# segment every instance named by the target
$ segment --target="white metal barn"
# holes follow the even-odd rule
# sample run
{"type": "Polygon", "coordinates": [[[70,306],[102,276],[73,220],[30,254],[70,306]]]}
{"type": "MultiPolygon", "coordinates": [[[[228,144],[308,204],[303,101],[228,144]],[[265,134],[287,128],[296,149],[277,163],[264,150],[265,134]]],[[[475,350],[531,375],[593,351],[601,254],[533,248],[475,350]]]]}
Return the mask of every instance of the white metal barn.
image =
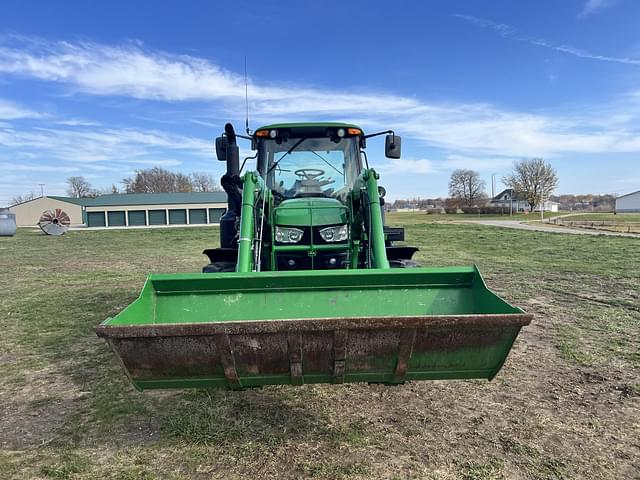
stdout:
{"type": "Polygon", "coordinates": [[[616,213],[635,212],[640,212],[640,190],[627,194],[617,198],[615,202],[615,209],[616,213]]]}

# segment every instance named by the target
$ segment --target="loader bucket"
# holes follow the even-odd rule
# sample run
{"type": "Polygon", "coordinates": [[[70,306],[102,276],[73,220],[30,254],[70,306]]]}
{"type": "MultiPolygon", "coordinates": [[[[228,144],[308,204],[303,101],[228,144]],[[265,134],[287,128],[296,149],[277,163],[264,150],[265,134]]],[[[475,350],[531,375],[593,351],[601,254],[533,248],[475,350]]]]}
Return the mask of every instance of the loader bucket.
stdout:
{"type": "Polygon", "coordinates": [[[97,334],[108,340],[137,389],[213,387],[238,389],[277,384],[364,382],[391,384],[417,380],[444,379],[493,378],[501,368],[521,327],[530,323],[532,316],[509,304],[487,289],[477,267],[380,270],[293,271],[207,274],[150,275],[139,298],[115,317],[108,319],[96,328],[97,334]]]}

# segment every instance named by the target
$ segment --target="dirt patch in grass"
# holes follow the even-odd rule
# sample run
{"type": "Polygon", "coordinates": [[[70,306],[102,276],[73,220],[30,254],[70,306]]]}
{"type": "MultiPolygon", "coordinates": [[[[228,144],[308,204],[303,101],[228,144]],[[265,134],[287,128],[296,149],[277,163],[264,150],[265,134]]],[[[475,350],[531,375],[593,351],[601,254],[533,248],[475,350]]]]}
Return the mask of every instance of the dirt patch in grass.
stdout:
{"type": "Polygon", "coordinates": [[[73,402],[79,395],[78,389],[48,368],[43,370],[29,372],[25,374],[24,384],[18,389],[4,390],[0,397],[2,405],[2,421],[0,421],[0,447],[4,449],[16,450],[47,445],[58,438],[60,426],[64,424],[73,402]]]}

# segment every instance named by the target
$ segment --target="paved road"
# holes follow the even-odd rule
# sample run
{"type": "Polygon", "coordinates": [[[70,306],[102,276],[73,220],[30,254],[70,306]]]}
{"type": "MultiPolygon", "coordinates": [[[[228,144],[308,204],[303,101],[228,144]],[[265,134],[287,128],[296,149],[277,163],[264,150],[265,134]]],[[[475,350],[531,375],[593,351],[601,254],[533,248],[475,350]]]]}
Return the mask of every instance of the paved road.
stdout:
{"type": "Polygon", "coordinates": [[[490,226],[526,230],[538,231],[556,233],[574,234],[581,235],[596,235],[617,236],[637,238],[640,238],[640,234],[632,234],[628,233],[603,231],[584,229],[551,226],[544,224],[538,224],[524,223],[513,220],[465,220],[464,223],[472,223],[490,226]]]}

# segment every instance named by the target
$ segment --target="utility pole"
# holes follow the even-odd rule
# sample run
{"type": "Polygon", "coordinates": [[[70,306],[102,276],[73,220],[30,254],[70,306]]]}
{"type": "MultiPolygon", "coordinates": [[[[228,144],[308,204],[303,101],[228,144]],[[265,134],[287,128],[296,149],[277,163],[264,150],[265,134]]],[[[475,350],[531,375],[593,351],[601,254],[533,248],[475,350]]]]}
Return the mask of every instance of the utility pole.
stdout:
{"type": "Polygon", "coordinates": [[[545,203],[544,195],[545,191],[544,187],[544,183],[541,184],[540,204],[540,208],[541,222],[545,221],[544,220],[544,201],[545,203]]]}
{"type": "Polygon", "coordinates": [[[514,191],[512,187],[509,191],[510,205],[510,216],[514,215],[513,214],[513,195],[514,191]]]}
{"type": "Polygon", "coordinates": [[[492,176],[492,199],[496,198],[495,197],[495,173],[493,173],[492,176]]]}
{"type": "Polygon", "coordinates": [[[45,185],[44,183],[40,183],[39,185],[41,189],[41,197],[44,197],[44,185],[45,185]]]}

